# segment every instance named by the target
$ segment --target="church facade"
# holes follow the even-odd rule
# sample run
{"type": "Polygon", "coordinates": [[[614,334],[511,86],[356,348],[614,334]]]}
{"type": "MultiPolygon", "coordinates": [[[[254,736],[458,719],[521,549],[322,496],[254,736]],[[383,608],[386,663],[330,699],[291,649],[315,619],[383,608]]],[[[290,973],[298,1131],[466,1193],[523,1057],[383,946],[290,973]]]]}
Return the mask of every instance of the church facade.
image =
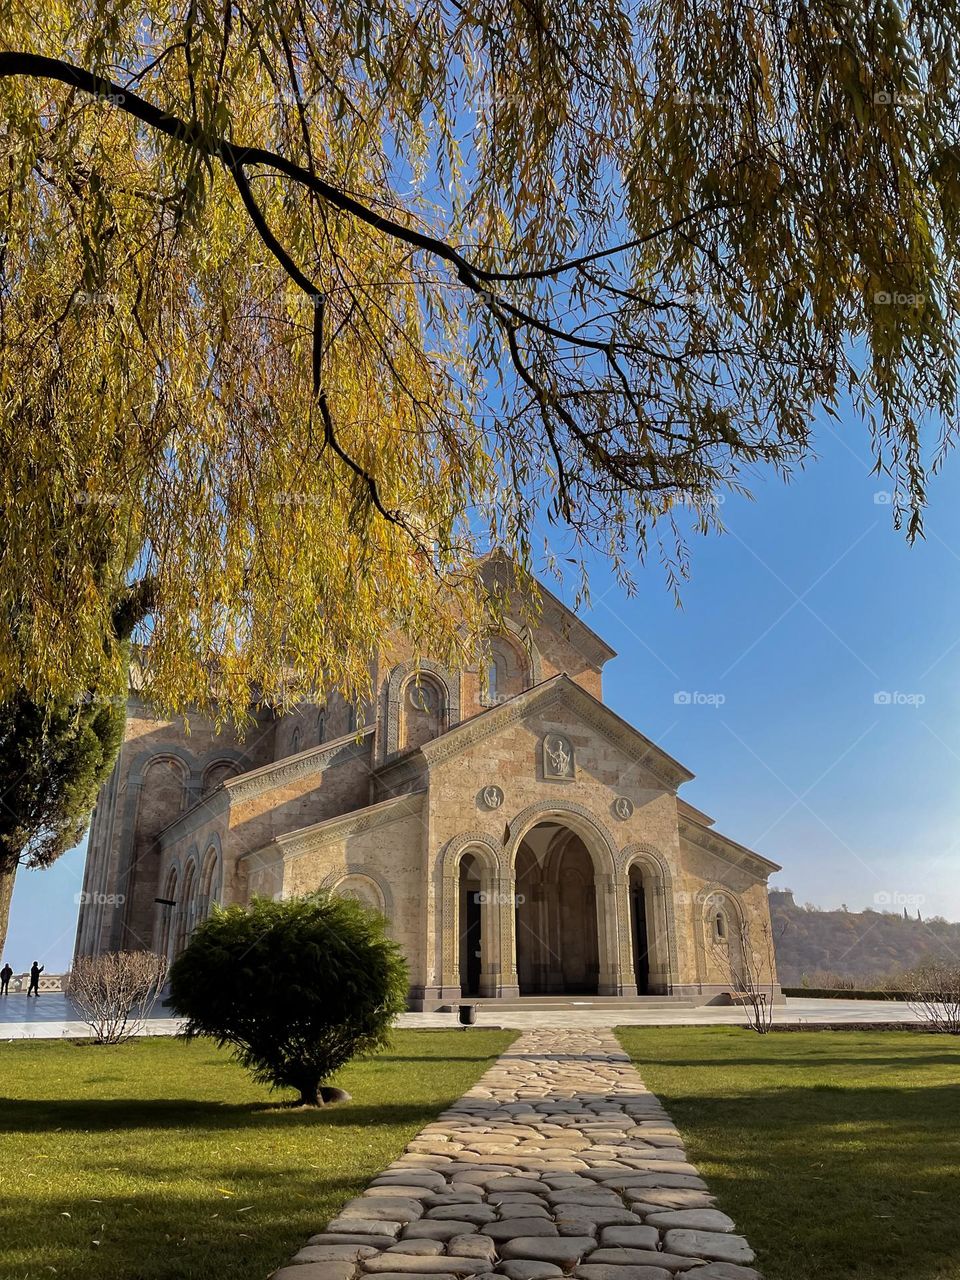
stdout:
{"type": "Polygon", "coordinates": [[[531,633],[509,619],[493,643],[489,669],[448,670],[428,660],[375,665],[372,700],[358,722],[353,705],[337,697],[278,716],[262,710],[242,741],[199,718],[166,721],[132,696],[121,755],[99,799],[91,827],[76,954],[144,947],[174,956],[215,903],[245,903],[255,895],[288,896],[320,889],[354,896],[382,910],[410,965],[412,1008],[435,1009],[466,997],[579,996],[683,996],[703,1003],[735,990],[745,947],[764,950],[770,924],[766,881],[777,865],[715,830],[712,820],[677,794],[694,775],[603,703],[602,670],[615,653],[588,627],[545,590],[538,623],[531,633]]]}

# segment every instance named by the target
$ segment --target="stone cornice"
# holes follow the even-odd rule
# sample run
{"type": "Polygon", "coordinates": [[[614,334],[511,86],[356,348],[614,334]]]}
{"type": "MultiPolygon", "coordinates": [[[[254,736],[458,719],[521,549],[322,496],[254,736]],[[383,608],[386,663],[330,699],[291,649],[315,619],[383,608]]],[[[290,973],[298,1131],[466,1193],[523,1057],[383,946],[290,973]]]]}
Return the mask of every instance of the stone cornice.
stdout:
{"type": "Polygon", "coordinates": [[[429,766],[438,764],[534,713],[555,706],[568,706],[582,722],[591,726],[652,775],[660,785],[672,790],[694,777],[692,773],[565,675],[558,675],[538,686],[481,713],[419,748],[429,766]]]}
{"type": "Polygon", "coordinates": [[[346,735],[332,741],[224,780],[208,794],[202,797],[165,827],[159,834],[160,842],[165,846],[195,831],[230,808],[232,804],[253,798],[275,787],[284,785],[303,777],[322,773],[325,769],[368,755],[370,750],[369,738],[373,731],[372,725],[362,729],[363,739],[358,743],[354,734],[346,735]]]}
{"type": "Polygon", "coordinates": [[[374,731],[374,725],[362,728],[360,742],[352,733],[226,780],[222,785],[228,793],[231,803],[246,801],[272,789],[324,771],[329,767],[345,763],[370,754],[370,737],[374,731]]]}
{"type": "Polygon", "coordinates": [[[781,866],[714,830],[680,815],[679,820],[679,835],[699,849],[714,855],[724,861],[753,875],[759,880],[765,881],[770,874],[782,870],[781,866]]]}
{"type": "Polygon", "coordinates": [[[341,816],[333,817],[307,827],[277,836],[268,845],[244,855],[241,860],[256,856],[264,856],[268,850],[279,852],[285,861],[298,857],[349,836],[373,829],[421,812],[426,792],[420,791],[393,798],[341,816]]]}
{"type": "Polygon", "coordinates": [[[678,797],[678,812],[681,818],[687,819],[697,824],[709,827],[714,826],[714,819],[685,800],[678,797]]]}

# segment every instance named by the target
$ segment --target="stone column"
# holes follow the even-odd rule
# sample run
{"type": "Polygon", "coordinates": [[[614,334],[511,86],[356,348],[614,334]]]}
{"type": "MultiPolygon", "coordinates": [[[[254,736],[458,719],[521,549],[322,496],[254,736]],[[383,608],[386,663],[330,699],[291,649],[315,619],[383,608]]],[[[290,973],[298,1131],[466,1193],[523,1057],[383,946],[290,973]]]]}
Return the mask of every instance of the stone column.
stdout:
{"type": "Polygon", "coordinates": [[[638,993],[635,968],[632,911],[629,872],[617,877],[615,886],[620,965],[620,995],[637,997],[638,993]]]}
{"type": "Polygon", "coordinates": [[[670,992],[672,984],[670,964],[669,931],[665,891],[662,880],[644,877],[645,908],[647,913],[648,944],[650,951],[649,982],[651,990],[665,994],[670,992]]]}
{"type": "Polygon", "coordinates": [[[498,884],[496,876],[484,869],[481,878],[481,962],[480,993],[482,997],[494,997],[498,994],[500,966],[498,884]]]}
{"type": "Polygon", "coordinates": [[[460,885],[459,864],[453,874],[445,873],[441,879],[440,935],[437,940],[438,971],[436,989],[424,991],[426,996],[444,1002],[458,1001],[461,996],[460,955],[460,885]]]}
{"type": "Polygon", "coordinates": [[[514,876],[499,876],[494,881],[496,897],[496,912],[498,924],[497,949],[498,968],[494,976],[494,995],[503,998],[515,998],[519,996],[516,953],[516,881],[514,876]]]}
{"type": "Polygon", "coordinates": [[[598,935],[598,952],[599,964],[598,995],[623,995],[621,975],[621,960],[619,950],[619,934],[617,914],[617,889],[615,877],[609,874],[595,874],[595,883],[598,935]]]}

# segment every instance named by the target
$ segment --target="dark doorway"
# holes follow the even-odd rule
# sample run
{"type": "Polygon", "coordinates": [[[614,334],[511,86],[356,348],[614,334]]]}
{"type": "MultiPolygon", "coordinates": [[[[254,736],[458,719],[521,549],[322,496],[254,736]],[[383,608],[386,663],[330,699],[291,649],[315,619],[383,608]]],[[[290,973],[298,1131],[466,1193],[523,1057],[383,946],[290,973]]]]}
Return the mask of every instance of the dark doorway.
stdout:
{"type": "Polygon", "coordinates": [[[481,991],[482,958],[482,917],[485,912],[480,866],[474,855],[468,853],[461,860],[459,872],[459,965],[461,993],[463,997],[480,995],[481,991]]]}
{"type": "Polygon", "coordinates": [[[644,888],[639,875],[632,874],[630,880],[630,890],[634,967],[638,994],[644,995],[649,993],[649,948],[646,919],[646,909],[644,888]]]}
{"type": "Polygon", "coordinates": [[[466,894],[465,913],[465,965],[462,975],[462,996],[480,995],[481,960],[481,891],[468,890],[466,894]]]}
{"type": "Polygon", "coordinates": [[[533,828],[523,839],[517,854],[516,957],[520,995],[597,995],[599,979],[599,946],[594,864],[582,839],[570,830],[553,823],[542,823],[533,828]]]}

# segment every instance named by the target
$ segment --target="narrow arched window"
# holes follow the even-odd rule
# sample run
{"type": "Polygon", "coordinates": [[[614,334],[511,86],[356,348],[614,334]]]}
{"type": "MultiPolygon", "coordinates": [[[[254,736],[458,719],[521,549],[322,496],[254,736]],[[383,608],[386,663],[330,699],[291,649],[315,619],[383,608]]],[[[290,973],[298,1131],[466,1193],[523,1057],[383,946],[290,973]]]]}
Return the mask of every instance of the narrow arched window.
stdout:
{"type": "Polygon", "coordinates": [[[317,736],[318,744],[323,744],[325,737],[325,721],[326,713],[325,708],[321,708],[318,714],[317,731],[317,736]]]}
{"type": "Polygon", "coordinates": [[[438,736],[445,727],[446,706],[445,691],[437,680],[429,676],[421,675],[410,678],[403,691],[403,725],[402,748],[415,747],[438,736]]]}
{"type": "Polygon", "coordinates": [[[718,912],[715,917],[715,933],[717,938],[721,940],[726,937],[726,922],[722,912],[718,912]]]}
{"type": "Polygon", "coordinates": [[[497,659],[494,657],[489,664],[487,672],[487,695],[488,701],[492,704],[498,703],[499,697],[498,690],[500,682],[497,659]]]}

